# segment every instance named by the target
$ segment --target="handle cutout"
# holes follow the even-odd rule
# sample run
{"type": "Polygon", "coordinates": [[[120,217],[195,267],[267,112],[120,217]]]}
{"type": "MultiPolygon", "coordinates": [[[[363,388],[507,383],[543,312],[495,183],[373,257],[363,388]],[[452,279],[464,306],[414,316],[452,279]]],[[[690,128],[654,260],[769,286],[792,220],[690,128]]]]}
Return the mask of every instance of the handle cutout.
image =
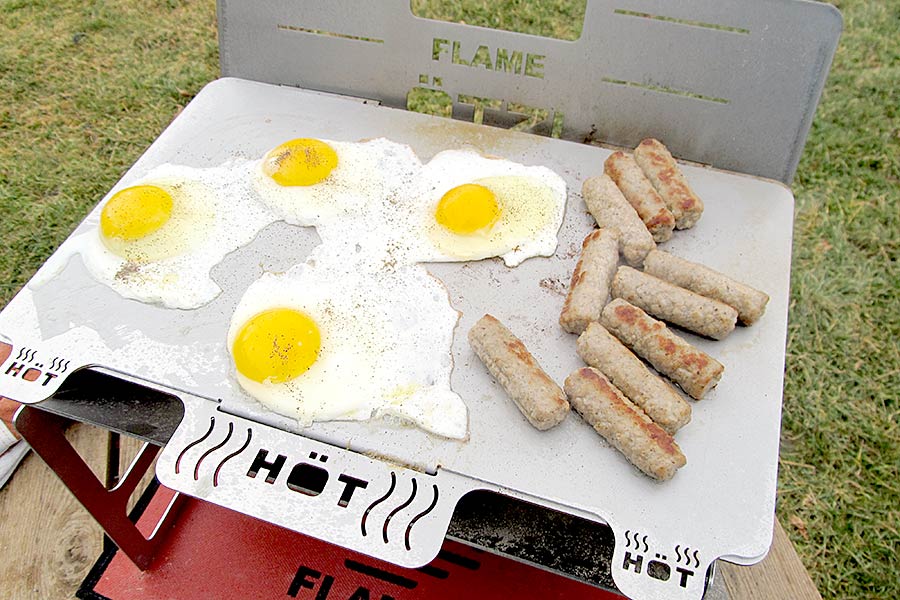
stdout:
{"type": "Polygon", "coordinates": [[[561,0],[550,6],[546,3],[538,2],[519,2],[508,0],[464,8],[458,3],[443,2],[439,0],[410,0],[410,10],[415,16],[432,20],[471,25],[568,41],[577,41],[581,36],[584,23],[587,0],[561,0]]]}

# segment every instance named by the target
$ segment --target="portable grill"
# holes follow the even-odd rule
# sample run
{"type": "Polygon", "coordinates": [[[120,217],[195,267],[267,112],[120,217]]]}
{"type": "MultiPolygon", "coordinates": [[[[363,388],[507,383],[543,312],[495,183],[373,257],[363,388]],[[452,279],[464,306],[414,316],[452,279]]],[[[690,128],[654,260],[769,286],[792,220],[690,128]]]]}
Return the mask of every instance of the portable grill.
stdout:
{"type": "MultiPolygon", "coordinates": [[[[147,565],[154,546],[107,508],[128,498],[135,484],[127,483],[110,494],[79,479],[85,472],[57,433],[67,419],[90,422],[165,446],[155,470],[161,483],[176,490],[405,567],[423,566],[437,555],[458,501],[471,492],[488,491],[607,525],[613,533],[612,576],[620,591],[635,598],[700,598],[710,565],[718,558],[751,565],[767,553],[773,527],[789,285],[793,199],[789,189],[840,32],[840,14],[829,5],[795,0],[664,3],[660,0],[588,1],[582,38],[572,42],[416,18],[406,2],[220,2],[218,8],[223,78],[206,86],[116,185],[115,192],[163,162],[209,167],[237,157],[257,158],[283,140],[301,136],[343,140],[383,137],[410,145],[424,161],[440,150],[466,145],[522,163],[548,166],[566,179],[570,195],[556,255],[508,269],[498,260],[427,266],[448,288],[452,305],[462,313],[453,344],[453,388],[470,407],[470,439],[455,442],[386,420],[318,423],[308,429],[262,408],[235,385],[224,340],[232,310],[246,288],[263,271],[281,271],[301,262],[318,241],[312,229],[275,223],[212,270],[223,293],[208,305],[192,311],[169,310],[124,299],[90,276],[77,256],[64,265],[55,254],[0,314],[0,393],[27,404],[16,422],[23,433],[135,563],[147,565]],[[658,484],[641,475],[574,415],[548,433],[530,428],[465,344],[465,332],[487,311],[511,326],[557,382],[580,365],[573,338],[555,324],[581,242],[593,223],[578,195],[583,179],[600,173],[608,151],[586,140],[632,147],[647,136],[659,137],[677,156],[715,167],[682,167],[707,207],[696,228],[679,233],[663,248],[745,280],[772,296],[767,313],[753,328],[740,328],[722,343],[685,336],[726,365],[725,376],[710,398],[694,404],[693,421],[676,436],[689,462],[672,481],[658,484]],[[455,121],[406,111],[408,92],[424,88],[452,102],[455,121]],[[145,388],[139,397],[115,393],[122,380],[145,388]],[[178,398],[184,410],[173,413],[167,398],[178,398]]],[[[96,227],[100,211],[95,208],[74,234],[96,227]]],[[[156,452],[148,448],[135,463],[145,469],[156,452]]]]}

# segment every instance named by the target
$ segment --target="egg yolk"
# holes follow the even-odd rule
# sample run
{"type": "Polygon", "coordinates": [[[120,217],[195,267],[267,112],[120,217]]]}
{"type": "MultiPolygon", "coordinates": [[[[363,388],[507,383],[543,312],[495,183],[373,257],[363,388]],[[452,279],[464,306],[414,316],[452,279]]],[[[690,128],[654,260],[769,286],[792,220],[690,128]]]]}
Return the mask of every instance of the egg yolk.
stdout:
{"type": "Polygon", "coordinates": [[[308,315],[292,309],[284,308],[276,308],[259,313],[250,319],[241,329],[234,341],[232,350],[237,370],[247,378],[259,382],[284,383],[306,372],[317,359],[321,344],[321,337],[317,324],[308,315]]]}
{"type": "Polygon", "coordinates": [[[450,231],[457,234],[468,235],[488,228],[495,223],[500,214],[500,208],[494,193],[486,187],[476,184],[465,184],[454,188],[445,193],[438,204],[435,216],[437,222],[450,231]]]}
{"type": "Polygon", "coordinates": [[[335,149],[323,142],[315,139],[301,138],[288,141],[269,151],[263,159],[263,172],[279,184],[283,186],[309,186],[325,180],[337,165],[338,159],[335,149]]]}
{"type": "Polygon", "coordinates": [[[140,185],[121,190],[112,196],[101,211],[101,232],[107,238],[116,238],[128,241],[138,240],[160,229],[170,218],[173,207],[173,198],[167,191],[153,185],[140,185]]]}

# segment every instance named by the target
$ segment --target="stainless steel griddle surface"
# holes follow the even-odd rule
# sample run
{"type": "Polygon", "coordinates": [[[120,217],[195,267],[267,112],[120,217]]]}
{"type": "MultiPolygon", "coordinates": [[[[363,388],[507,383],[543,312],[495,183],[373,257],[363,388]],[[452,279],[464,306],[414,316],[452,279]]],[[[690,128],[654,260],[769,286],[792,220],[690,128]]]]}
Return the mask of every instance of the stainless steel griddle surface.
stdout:
{"type": "MultiPolygon", "coordinates": [[[[453,345],[453,386],[469,406],[471,438],[464,442],[443,440],[412,427],[382,421],[321,423],[302,431],[289,419],[270,413],[244,394],[234,381],[225,339],[231,313],[247,286],[265,271],[282,271],[301,261],[319,241],[313,230],[276,223],[264,230],[253,243],[228,256],[212,273],[224,291],[214,302],[194,311],[168,310],[127,300],[91,278],[77,256],[54,278],[23,291],[0,316],[0,332],[19,344],[48,340],[70,356],[84,355],[84,361],[220,401],[224,410],[343,447],[383,456],[432,471],[438,467],[593,515],[610,523],[639,522],[668,541],[689,537],[708,551],[750,561],[768,551],[774,512],[790,263],[793,197],[783,185],[741,175],[685,166],[689,181],[706,203],[706,213],[694,229],[678,233],[662,249],[723,271],[767,292],[772,298],[765,316],[752,328],[739,328],[723,342],[713,342],[684,333],[686,338],[727,365],[723,380],[707,399],[693,404],[693,420],[676,437],[689,462],[672,480],[661,485],[641,475],[573,413],[558,428],[540,433],[529,426],[469,349],[464,334],[487,311],[504,321],[525,343],[558,383],[582,363],[575,353],[575,337],[563,332],[556,322],[582,239],[594,224],[579,195],[583,179],[601,173],[606,149],[441,119],[313,92],[224,78],[206,87],[123,178],[117,188],[133,182],[162,162],[211,167],[233,158],[255,158],[284,140],[301,136],[350,141],[381,136],[410,145],[424,161],[440,150],[467,146],[525,164],[544,165],[559,173],[569,185],[568,206],[555,257],[531,259],[511,270],[497,260],[428,266],[447,286],[453,306],[462,313],[453,345]]],[[[80,228],[92,227],[99,215],[96,209],[80,228]]]]}

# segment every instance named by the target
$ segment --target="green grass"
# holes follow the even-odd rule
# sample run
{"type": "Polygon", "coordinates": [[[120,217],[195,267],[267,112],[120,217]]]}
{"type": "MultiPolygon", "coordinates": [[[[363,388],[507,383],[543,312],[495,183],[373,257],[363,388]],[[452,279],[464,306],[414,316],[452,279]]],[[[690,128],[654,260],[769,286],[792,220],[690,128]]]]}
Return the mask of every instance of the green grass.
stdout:
{"type": "MultiPolygon", "coordinates": [[[[900,264],[900,1],[841,0],[846,29],[793,188],[797,200],[778,513],[825,598],[900,598],[900,407],[896,398],[900,389],[900,264]]],[[[0,0],[0,240],[0,305],[4,305],[191,97],[218,73],[214,3],[172,0],[58,1],[0,0]]],[[[447,3],[415,0],[418,14],[575,40],[579,34],[583,2],[464,1],[447,3]]]]}
{"type": "Polygon", "coordinates": [[[793,188],[797,200],[779,500],[778,512],[787,527],[794,517],[793,541],[825,597],[900,598],[900,341],[900,69],[900,2],[838,2],[845,19],[845,31],[793,188]]]}
{"type": "Polygon", "coordinates": [[[4,304],[132,163],[201,86],[217,76],[217,46],[213,3],[162,1],[130,2],[1,0],[0,5],[0,185],[1,235],[6,249],[0,255],[0,301],[4,304]]]}

